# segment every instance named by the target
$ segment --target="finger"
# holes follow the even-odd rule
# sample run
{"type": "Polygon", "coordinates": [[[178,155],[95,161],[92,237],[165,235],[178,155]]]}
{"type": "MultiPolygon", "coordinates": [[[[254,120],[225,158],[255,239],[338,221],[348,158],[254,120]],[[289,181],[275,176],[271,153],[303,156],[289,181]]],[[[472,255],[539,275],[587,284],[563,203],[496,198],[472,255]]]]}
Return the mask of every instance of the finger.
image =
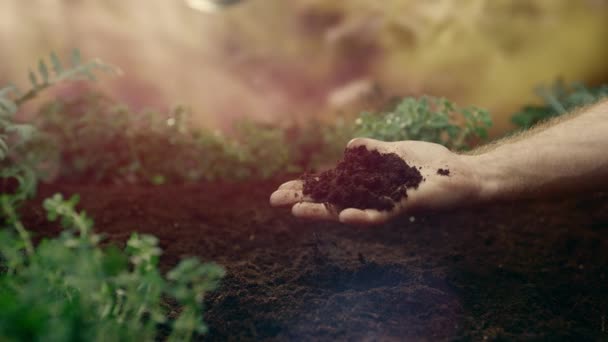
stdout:
{"type": "Polygon", "coordinates": [[[351,140],[347,143],[347,148],[353,148],[361,146],[365,146],[369,148],[374,148],[384,142],[377,140],[369,138],[358,137],[351,140]]]}
{"type": "Polygon", "coordinates": [[[270,204],[273,206],[289,206],[299,202],[305,201],[309,202],[313,200],[309,197],[303,195],[301,191],[293,190],[281,190],[279,189],[272,193],[270,197],[270,204]]]}
{"type": "Polygon", "coordinates": [[[338,220],[338,215],[336,210],[330,206],[322,203],[303,202],[295,204],[292,208],[293,215],[297,217],[318,220],[338,220]]]}
{"type": "Polygon", "coordinates": [[[383,152],[389,152],[390,148],[389,149],[390,143],[378,140],[367,138],[353,138],[347,145],[347,149],[355,148],[361,146],[365,146],[369,150],[375,150],[383,152]]]}
{"type": "Polygon", "coordinates": [[[339,221],[346,224],[359,225],[364,226],[381,224],[384,223],[394,216],[396,214],[394,212],[373,210],[374,209],[361,209],[349,208],[341,211],[339,215],[339,221]]]}
{"type": "Polygon", "coordinates": [[[299,180],[291,180],[279,186],[278,190],[302,190],[303,186],[303,181],[299,180]]]}

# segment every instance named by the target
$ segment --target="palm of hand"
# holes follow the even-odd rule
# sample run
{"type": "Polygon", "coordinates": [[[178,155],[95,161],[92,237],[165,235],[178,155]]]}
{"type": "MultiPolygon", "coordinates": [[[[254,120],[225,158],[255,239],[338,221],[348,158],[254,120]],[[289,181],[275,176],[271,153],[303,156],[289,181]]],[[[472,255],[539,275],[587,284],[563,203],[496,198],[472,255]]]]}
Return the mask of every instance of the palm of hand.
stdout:
{"type": "Polygon", "coordinates": [[[305,218],[323,220],[338,220],[344,223],[362,225],[370,225],[383,223],[394,217],[404,213],[410,213],[426,209],[439,209],[455,206],[474,199],[479,190],[477,178],[473,169],[467,161],[467,157],[452,153],[446,148],[437,144],[418,141],[384,142],[370,139],[358,138],[353,140],[348,144],[348,148],[365,145],[368,150],[377,150],[382,153],[395,153],[412,166],[421,167],[420,171],[425,179],[417,189],[408,189],[408,197],[404,198],[390,211],[380,211],[372,209],[360,209],[348,208],[338,211],[333,208],[322,203],[316,203],[302,194],[302,182],[298,180],[288,182],[282,185],[271,196],[270,201],[273,206],[292,206],[292,211],[295,216],[305,218]],[[438,175],[438,169],[449,169],[449,175],[438,175]]]}

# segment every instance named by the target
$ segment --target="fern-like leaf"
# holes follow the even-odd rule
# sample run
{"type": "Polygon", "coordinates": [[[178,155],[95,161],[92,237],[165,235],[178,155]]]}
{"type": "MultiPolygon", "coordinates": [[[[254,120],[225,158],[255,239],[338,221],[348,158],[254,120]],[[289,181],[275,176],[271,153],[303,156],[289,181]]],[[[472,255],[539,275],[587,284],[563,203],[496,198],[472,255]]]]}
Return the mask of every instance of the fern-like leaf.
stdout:
{"type": "Polygon", "coordinates": [[[6,139],[6,135],[0,135],[0,160],[4,160],[7,156],[9,148],[5,140],[6,139]]]}
{"type": "Polygon", "coordinates": [[[48,67],[43,59],[42,58],[39,62],[38,67],[39,74],[42,80],[43,85],[44,84],[48,84],[50,75],[49,76],[49,71],[48,67]]]}
{"type": "Polygon", "coordinates": [[[34,89],[38,88],[38,80],[36,74],[31,70],[30,69],[28,76],[31,84],[34,89]]]}
{"type": "Polygon", "coordinates": [[[18,108],[16,104],[11,100],[4,98],[0,97],[0,117],[7,117],[5,116],[11,117],[17,112],[18,108]],[[5,112],[8,115],[4,115],[5,112]]]}
{"type": "Polygon", "coordinates": [[[50,55],[50,59],[52,66],[56,76],[57,76],[63,73],[64,70],[61,62],[59,58],[55,52],[52,52],[50,55]]]}
{"type": "Polygon", "coordinates": [[[79,49],[74,49],[72,53],[71,59],[72,65],[73,67],[77,67],[81,65],[82,63],[81,53],[79,49]]]}
{"type": "Polygon", "coordinates": [[[13,94],[17,95],[18,90],[17,90],[16,86],[11,84],[3,88],[0,88],[0,98],[6,98],[13,94]]]}

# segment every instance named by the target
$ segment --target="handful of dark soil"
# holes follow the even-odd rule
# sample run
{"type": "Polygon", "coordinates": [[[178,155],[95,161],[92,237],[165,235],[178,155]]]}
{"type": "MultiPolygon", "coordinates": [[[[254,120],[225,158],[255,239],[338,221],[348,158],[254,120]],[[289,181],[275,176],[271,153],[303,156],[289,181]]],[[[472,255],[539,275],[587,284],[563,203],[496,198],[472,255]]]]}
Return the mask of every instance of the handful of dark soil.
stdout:
{"type": "Polygon", "coordinates": [[[363,146],[345,150],[344,159],[333,169],[317,174],[306,174],[301,177],[304,181],[303,194],[311,197],[317,202],[334,204],[338,209],[351,208],[366,209],[389,210],[393,208],[396,202],[407,196],[407,188],[416,188],[424,179],[416,167],[410,166],[397,155],[393,153],[382,154],[377,151],[369,151],[363,146]]]}

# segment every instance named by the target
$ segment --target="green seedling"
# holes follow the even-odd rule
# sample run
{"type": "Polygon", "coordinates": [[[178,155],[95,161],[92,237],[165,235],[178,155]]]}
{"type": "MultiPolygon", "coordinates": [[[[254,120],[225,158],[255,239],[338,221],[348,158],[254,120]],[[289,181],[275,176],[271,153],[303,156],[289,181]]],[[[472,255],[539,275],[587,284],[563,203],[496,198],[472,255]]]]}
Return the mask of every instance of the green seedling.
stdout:
{"type": "Polygon", "coordinates": [[[206,293],[215,289],[224,272],[222,268],[214,264],[203,264],[192,258],[184,259],[164,277],[158,268],[158,261],[162,251],[158,246],[158,240],[153,236],[133,234],[123,251],[116,247],[100,248],[103,237],[93,232],[93,221],[86,213],[77,211],[78,195],[65,200],[59,193],[43,202],[49,221],[60,221],[63,231],[59,237],[44,240],[34,247],[29,235],[11,207],[2,206],[3,217],[8,217],[8,221],[0,232],[0,259],[5,268],[0,272],[0,299],[3,309],[0,313],[0,335],[11,340],[38,340],[61,341],[67,340],[118,341],[152,340],[159,336],[160,328],[167,325],[172,328],[168,339],[174,341],[187,341],[207,330],[202,318],[202,302],[206,293]],[[170,321],[165,303],[168,298],[174,299],[181,307],[181,312],[176,318],[170,321]]]}
{"type": "Polygon", "coordinates": [[[459,108],[446,99],[425,96],[419,99],[413,98],[405,98],[392,110],[379,113],[363,112],[356,121],[355,135],[387,141],[418,140],[439,143],[449,148],[459,150],[468,149],[482,140],[487,138],[487,130],[492,124],[491,117],[487,111],[475,107],[465,108],[459,108]]]}
{"type": "Polygon", "coordinates": [[[528,129],[538,123],[563,114],[570,112],[574,109],[595,103],[608,96],[608,85],[604,85],[592,88],[588,88],[581,84],[574,84],[570,86],[565,85],[562,81],[557,81],[550,88],[541,87],[536,90],[537,95],[545,102],[541,105],[529,105],[524,107],[518,112],[513,115],[512,122],[521,129],[528,129]]]}

